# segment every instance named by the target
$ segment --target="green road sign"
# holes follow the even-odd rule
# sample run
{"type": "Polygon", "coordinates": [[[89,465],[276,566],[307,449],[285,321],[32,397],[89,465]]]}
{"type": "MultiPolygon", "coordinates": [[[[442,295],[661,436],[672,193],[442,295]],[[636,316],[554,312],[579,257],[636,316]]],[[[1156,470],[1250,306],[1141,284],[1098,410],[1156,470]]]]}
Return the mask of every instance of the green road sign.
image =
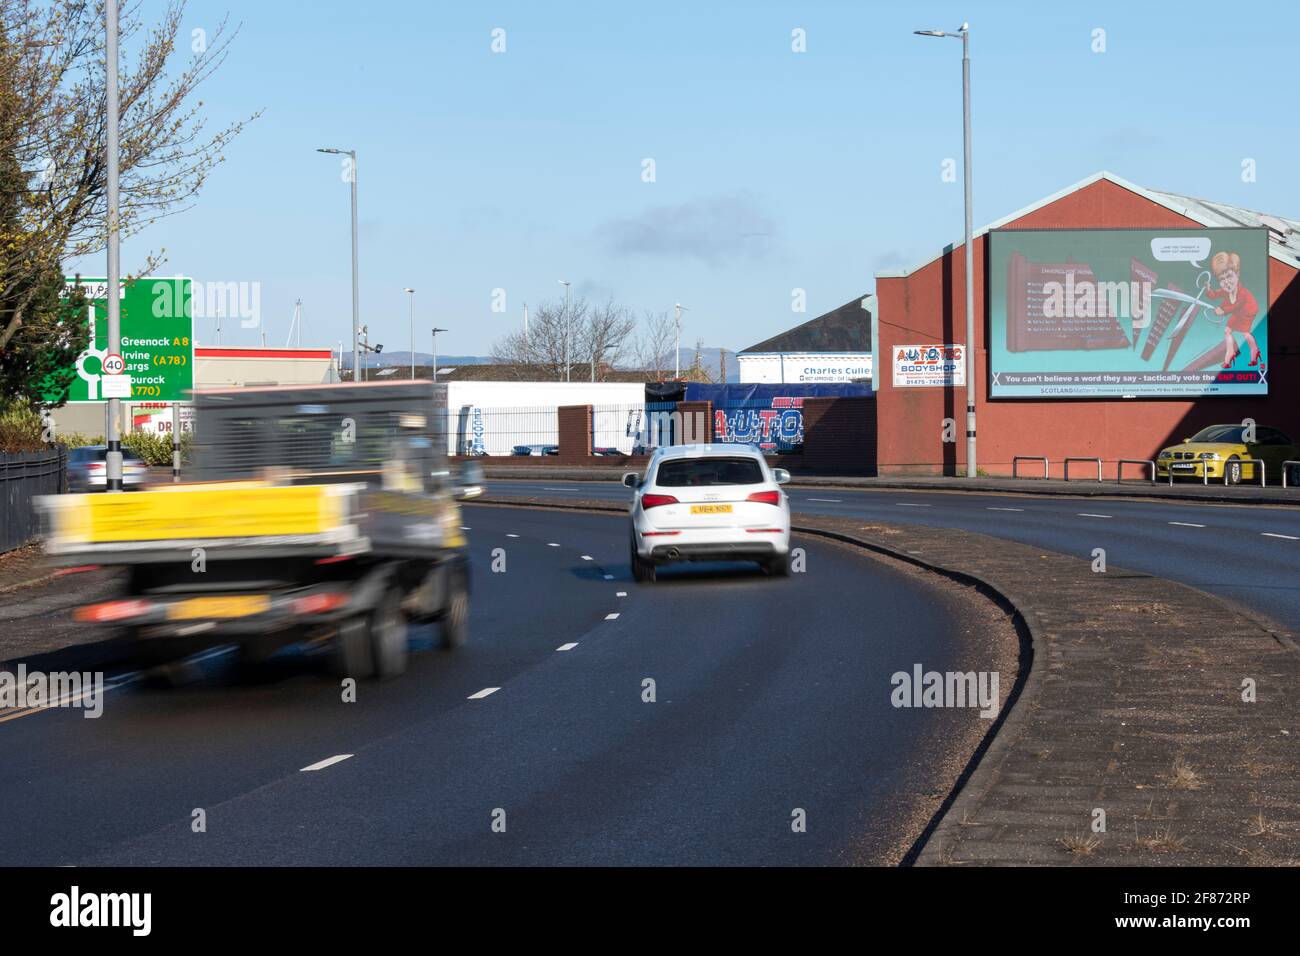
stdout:
{"type": "MultiPolygon", "coordinates": [[[[120,355],[124,365],[123,374],[131,379],[129,394],[115,396],[137,401],[170,402],[188,400],[187,391],[193,388],[193,325],[190,307],[191,280],[187,278],[158,279],[147,277],[121,283],[120,355]]],[[[113,383],[103,380],[120,378],[104,374],[103,362],[111,353],[107,339],[107,280],[81,277],[79,283],[88,299],[86,321],[92,324],[91,346],[76,361],[77,376],[69,391],[69,402],[97,402],[113,396],[113,383]]],[[[66,277],[65,283],[69,291],[79,280],[66,277]]]]}

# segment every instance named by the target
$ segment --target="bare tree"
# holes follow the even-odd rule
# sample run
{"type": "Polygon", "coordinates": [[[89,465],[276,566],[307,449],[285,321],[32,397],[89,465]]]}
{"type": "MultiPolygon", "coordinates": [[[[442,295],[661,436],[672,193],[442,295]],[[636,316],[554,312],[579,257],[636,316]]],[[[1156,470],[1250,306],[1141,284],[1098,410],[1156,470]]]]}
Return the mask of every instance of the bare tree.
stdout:
{"type": "Polygon", "coordinates": [[[582,346],[585,337],[583,331],[588,321],[590,310],[584,300],[577,299],[566,309],[564,303],[543,303],[531,314],[529,331],[526,336],[521,330],[507,334],[492,345],[491,357],[495,363],[517,367],[511,373],[520,378],[564,381],[572,376],[573,367],[580,362],[586,372],[582,346]]]}
{"type": "Polygon", "coordinates": [[[666,365],[671,365],[676,333],[674,320],[668,311],[656,312],[645,310],[643,314],[634,347],[635,361],[640,368],[653,373],[658,380],[666,374],[666,365]]]}
{"type": "MultiPolygon", "coordinates": [[[[102,251],[107,239],[105,132],[104,0],[0,0],[0,155],[15,160],[27,180],[14,191],[19,206],[13,219],[0,225],[0,351],[18,332],[46,277],[59,272],[62,261],[102,251]]],[[[129,0],[119,19],[123,51],[130,51],[136,38],[134,55],[124,55],[120,75],[120,236],[132,235],[158,219],[188,208],[213,168],[223,160],[222,151],[256,114],[209,134],[195,92],[224,62],[232,36],[223,20],[210,35],[197,31],[188,35],[191,59],[177,71],[171,70],[186,0],[168,0],[160,19],[146,29],[140,17],[141,0],[129,0]]],[[[146,274],[157,264],[152,255],[140,271],[146,274]]]]}
{"type": "Polygon", "coordinates": [[[581,336],[581,351],[587,360],[590,381],[605,380],[608,376],[608,371],[616,364],[621,362],[635,327],[635,321],[628,310],[610,300],[603,305],[591,308],[587,314],[586,320],[578,331],[581,336]]]}

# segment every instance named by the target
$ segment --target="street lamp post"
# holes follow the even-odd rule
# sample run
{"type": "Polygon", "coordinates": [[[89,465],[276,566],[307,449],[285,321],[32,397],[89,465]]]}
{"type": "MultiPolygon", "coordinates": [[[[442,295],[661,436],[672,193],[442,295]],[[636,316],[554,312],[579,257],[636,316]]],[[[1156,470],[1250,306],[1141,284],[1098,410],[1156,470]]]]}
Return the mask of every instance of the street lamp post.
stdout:
{"type": "Polygon", "coordinates": [[[358,248],[357,201],[357,155],[355,150],[347,150],[332,148],[318,148],[318,152],[337,155],[347,155],[351,161],[349,173],[351,200],[351,239],[352,319],[353,363],[353,382],[359,381],[357,343],[359,336],[358,248]]]}
{"type": "Polygon", "coordinates": [[[571,282],[564,280],[558,280],[565,288],[565,301],[563,330],[565,377],[566,382],[570,381],[569,343],[570,319],[570,296],[571,282]]]}
{"type": "MultiPolygon", "coordinates": [[[[107,272],[106,292],[107,306],[107,353],[120,354],[120,332],[119,155],[118,0],[106,0],[106,128],[107,272]]],[[[108,418],[105,438],[107,450],[105,460],[106,491],[111,492],[123,491],[120,431],[120,398],[111,396],[108,401],[108,418]]]]}
{"type": "Polygon", "coordinates": [[[410,295],[410,345],[411,377],[413,381],[415,377],[414,340],[414,297],[415,289],[411,288],[405,288],[404,291],[410,295]]]}
{"type": "Polygon", "coordinates": [[[974,253],[972,237],[973,227],[972,202],[970,72],[969,39],[969,24],[964,22],[957,32],[933,31],[914,31],[917,35],[960,38],[962,42],[963,124],[965,229],[964,249],[965,271],[966,347],[966,410],[967,434],[966,478],[975,478],[977,473],[976,438],[976,411],[974,312],[974,286],[973,269],[974,253]]]}
{"type": "Polygon", "coordinates": [[[432,379],[435,384],[437,380],[438,367],[436,337],[437,333],[449,330],[437,327],[433,327],[431,331],[432,333],[432,379]]]}
{"type": "Polygon", "coordinates": [[[679,303],[675,305],[675,329],[676,333],[675,344],[675,378],[680,378],[680,344],[681,322],[681,313],[690,310],[679,303]]]}

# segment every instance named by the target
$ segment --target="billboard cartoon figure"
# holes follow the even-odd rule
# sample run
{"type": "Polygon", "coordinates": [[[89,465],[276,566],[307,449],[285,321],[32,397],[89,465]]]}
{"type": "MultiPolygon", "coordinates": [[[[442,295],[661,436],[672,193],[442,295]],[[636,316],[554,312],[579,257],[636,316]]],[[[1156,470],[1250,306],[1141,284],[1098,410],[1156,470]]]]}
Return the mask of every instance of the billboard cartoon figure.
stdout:
{"type": "Polygon", "coordinates": [[[1259,364],[1260,352],[1252,332],[1253,323],[1258,313],[1258,304],[1253,294],[1240,284],[1241,259],[1237,253],[1220,251],[1211,260],[1211,270],[1219,285],[1218,289],[1207,289],[1204,295],[1220,303],[1215,309],[1216,315],[1228,317],[1224,328],[1225,344],[1225,356],[1222,368],[1227,369],[1232,366],[1239,351],[1233,332],[1242,333],[1251,350],[1251,359],[1247,365],[1254,366],[1259,364]]]}

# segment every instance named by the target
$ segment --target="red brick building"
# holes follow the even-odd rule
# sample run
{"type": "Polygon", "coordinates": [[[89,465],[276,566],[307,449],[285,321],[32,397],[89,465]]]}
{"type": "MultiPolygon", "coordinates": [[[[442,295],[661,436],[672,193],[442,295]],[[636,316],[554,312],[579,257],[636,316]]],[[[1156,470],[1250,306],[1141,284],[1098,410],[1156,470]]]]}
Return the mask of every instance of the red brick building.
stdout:
{"type": "MultiPolygon", "coordinates": [[[[1207,425],[1250,419],[1279,428],[1300,442],[1300,282],[1300,222],[1213,202],[1144,189],[1104,171],[980,230],[974,236],[976,398],[979,471],[1009,475],[1013,455],[1049,456],[1055,476],[1065,456],[1151,459],[1163,445],[1174,443],[1207,425]],[[1208,396],[1194,399],[1118,398],[1058,399],[989,398],[987,256],[990,229],[1200,228],[1231,226],[1268,227],[1268,395],[1264,396],[1208,396]]],[[[878,463],[879,474],[954,474],[965,469],[965,387],[898,388],[892,383],[894,349],[903,344],[965,342],[965,247],[957,243],[926,263],[906,271],[877,273],[878,325],[877,367],[878,463]],[[956,421],[956,441],[943,441],[943,419],[956,421]]]]}

